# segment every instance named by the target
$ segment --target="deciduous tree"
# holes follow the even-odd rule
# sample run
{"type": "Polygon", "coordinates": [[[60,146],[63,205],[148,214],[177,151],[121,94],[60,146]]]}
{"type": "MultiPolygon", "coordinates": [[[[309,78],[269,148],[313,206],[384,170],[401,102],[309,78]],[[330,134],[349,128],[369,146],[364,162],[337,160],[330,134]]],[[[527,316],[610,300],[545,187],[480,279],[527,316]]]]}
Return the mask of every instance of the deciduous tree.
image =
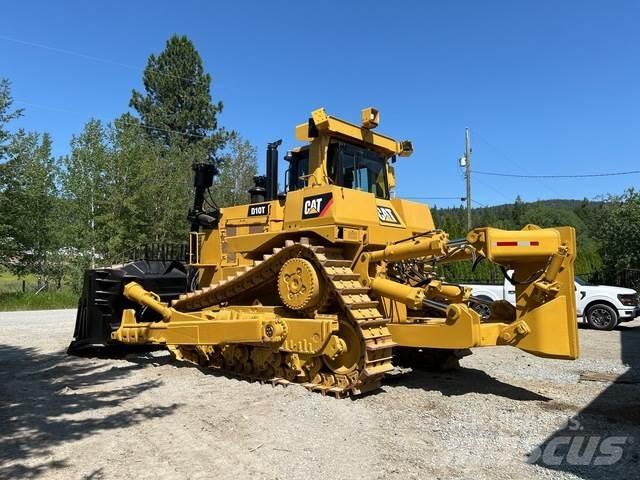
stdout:
{"type": "Polygon", "coordinates": [[[24,110],[20,109],[12,110],[13,100],[11,93],[11,86],[9,80],[3,77],[0,81],[0,162],[6,154],[8,146],[7,144],[11,137],[10,133],[7,129],[7,124],[11,121],[21,116],[24,110]]]}
{"type": "Polygon", "coordinates": [[[62,182],[64,198],[69,220],[65,227],[67,241],[81,267],[94,266],[104,260],[105,251],[102,247],[103,241],[111,235],[111,227],[108,223],[108,200],[109,192],[107,178],[107,169],[112,156],[107,140],[105,126],[98,120],[89,120],[81,134],[73,137],[71,143],[71,153],[62,159],[63,171],[62,182]]]}
{"type": "Polygon", "coordinates": [[[248,141],[244,139],[237,133],[232,133],[229,145],[229,151],[223,155],[220,162],[219,173],[215,181],[213,189],[213,198],[220,207],[249,203],[249,196],[248,191],[253,185],[253,178],[257,173],[257,159],[256,148],[248,141]]]}
{"type": "Polygon", "coordinates": [[[41,135],[20,130],[12,137],[7,149],[7,160],[0,173],[0,188],[3,197],[0,206],[0,212],[4,225],[2,242],[3,248],[2,264],[17,276],[32,274],[45,282],[51,279],[59,280],[62,275],[62,239],[59,234],[59,216],[57,182],[57,166],[51,152],[52,144],[50,136],[45,133],[41,135]]]}

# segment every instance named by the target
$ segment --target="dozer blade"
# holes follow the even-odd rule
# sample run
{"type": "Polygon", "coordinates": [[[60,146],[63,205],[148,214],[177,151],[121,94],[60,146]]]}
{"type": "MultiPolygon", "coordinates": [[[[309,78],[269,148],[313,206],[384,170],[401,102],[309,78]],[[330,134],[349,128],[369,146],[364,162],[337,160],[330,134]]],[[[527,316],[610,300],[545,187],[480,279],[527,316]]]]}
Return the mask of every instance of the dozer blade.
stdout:
{"type": "Polygon", "coordinates": [[[513,270],[511,280],[515,287],[516,303],[515,312],[504,302],[493,302],[489,323],[480,326],[490,330],[492,323],[503,321],[507,326],[501,326],[495,343],[515,346],[536,356],[567,359],[576,359],[579,354],[574,279],[574,262],[576,254],[576,241],[575,230],[571,227],[541,228],[528,224],[521,231],[512,231],[489,228],[476,229],[468,235],[468,241],[477,248],[481,255],[493,262],[513,270]]]}
{"type": "MultiPolygon", "coordinates": [[[[572,227],[549,228],[543,229],[530,225],[519,231],[502,230],[488,227],[474,229],[466,238],[478,255],[514,272],[511,279],[515,286],[516,307],[504,300],[491,303],[489,314],[485,319],[463,302],[444,305],[446,318],[423,319],[419,322],[395,322],[388,325],[395,343],[404,347],[435,349],[457,349],[501,345],[514,346],[537,356],[564,359],[576,359],[579,354],[573,266],[576,250],[575,231],[572,227]]],[[[402,301],[400,293],[411,288],[407,286],[386,287],[394,282],[376,282],[372,284],[381,296],[402,301]]]]}
{"type": "MultiPolygon", "coordinates": [[[[579,355],[579,348],[574,279],[574,263],[576,247],[575,229],[569,227],[560,227],[553,229],[559,232],[562,244],[569,249],[566,257],[553,281],[548,284],[552,291],[544,292],[545,284],[536,283],[519,285],[518,282],[524,282],[530,275],[535,274],[535,267],[524,265],[524,268],[516,268],[515,278],[516,286],[516,323],[525,322],[529,330],[528,334],[516,338],[515,346],[536,356],[563,359],[576,359],[579,355]],[[539,300],[545,293],[549,297],[541,305],[539,300]]],[[[547,271],[553,269],[553,257],[547,266],[547,271]]]]}

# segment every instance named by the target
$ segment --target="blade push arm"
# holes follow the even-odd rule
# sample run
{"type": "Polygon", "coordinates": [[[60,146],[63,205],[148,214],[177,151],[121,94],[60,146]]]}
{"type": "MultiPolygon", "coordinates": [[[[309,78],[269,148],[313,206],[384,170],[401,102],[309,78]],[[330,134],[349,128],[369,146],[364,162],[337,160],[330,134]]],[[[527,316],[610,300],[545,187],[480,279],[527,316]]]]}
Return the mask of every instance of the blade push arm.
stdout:
{"type": "Polygon", "coordinates": [[[401,345],[437,348],[460,348],[504,344],[512,345],[539,356],[562,358],[577,358],[578,351],[573,264],[575,257],[575,231],[570,227],[549,228],[545,229],[530,225],[519,231],[502,230],[488,227],[475,229],[468,234],[466,240],[449,242],[446,233],[436,231],[426,235],[388,246],[383,249],[362,254],[354,268],[359,274],[361,283],[370,287],[379,296],[402,304],[411,309],[419,310],[425,306],[439,310],[445,314],[446,320],[435,322],[388,324],[394,335],[401,339],[401,345]],[[515,307],[505,301],[488,302],[473,298],[469,288],[442,282],[433,275],[436,264],[484,258],[514,272],[511,278],[515,286],[516,299],[515,307]],[[410,261],[424,266],[425,281],[412,284],[391,279],[387,274],[387,262],[410,261]],[[489,303],[490,315],[482,317],[469,307],[469,300],[479,303],[489,303]]]}

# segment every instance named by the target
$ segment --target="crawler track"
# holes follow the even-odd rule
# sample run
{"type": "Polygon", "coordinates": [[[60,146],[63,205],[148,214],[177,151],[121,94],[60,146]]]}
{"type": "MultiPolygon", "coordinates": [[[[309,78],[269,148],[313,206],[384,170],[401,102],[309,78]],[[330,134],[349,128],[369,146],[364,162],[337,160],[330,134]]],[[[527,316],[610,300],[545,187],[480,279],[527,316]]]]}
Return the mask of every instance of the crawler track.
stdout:
{"type": "Polygon", "coordinates": [[[287,375],[277,359],[272,374],[266,375],[252,366],[253,349],[260,347],[242,346],[232,346],[235,350],[231,354],[218,347],[203,348],[195,347],[180,347],[179,356],[203,365],[226,370],[233,376],[285,385],[297,382],[309,390],[334,395],[338,397],[362,393],[379,388],[381,380],[386,372],[392,370],[392,349],[395,344],[386,325],[388,320],[382,316],[378,308],[378,301],[371,297],[370,290],[359,283],[358,276],[351,268],[351,260],[344,259],[341,249],[314,244],[309,238],[301,238],[297,242],[289,240],[281,248],[275,248],[260,261],[233,276],[211,286],[185,294],[173,302],[173,307],[182,311],[192,311],[218,305],[233,305],[235,300],[247,298],[252,292],[269,282],[275,282],[280,268],[289,258],[302,257],[313,263],[328,289],[322,310],[339,316],[341,322],[346,322],[357,333],[359,345],[348,345],[347,348],[362,348],[362,356],[355,370],[344,374],[333,371],[325,365],[311,378],[301,381],[302,376],[287,375]],[[236,360],[232,369],[229,361],[230,355],[236,360]]]}

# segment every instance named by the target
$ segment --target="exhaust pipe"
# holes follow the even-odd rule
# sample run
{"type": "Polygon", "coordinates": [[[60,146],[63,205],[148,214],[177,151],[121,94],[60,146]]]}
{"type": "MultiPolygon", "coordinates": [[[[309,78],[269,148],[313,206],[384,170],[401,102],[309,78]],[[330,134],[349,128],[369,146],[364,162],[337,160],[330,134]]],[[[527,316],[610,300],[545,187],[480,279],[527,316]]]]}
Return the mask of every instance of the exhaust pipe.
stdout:
{"type": "Polygon", "coordinates": [[[282,144],[282,139],[274,142],[268,143],[266,161],[266,200],[270,201],[276,199],[278,195],[278,147],[282,144]]]}

